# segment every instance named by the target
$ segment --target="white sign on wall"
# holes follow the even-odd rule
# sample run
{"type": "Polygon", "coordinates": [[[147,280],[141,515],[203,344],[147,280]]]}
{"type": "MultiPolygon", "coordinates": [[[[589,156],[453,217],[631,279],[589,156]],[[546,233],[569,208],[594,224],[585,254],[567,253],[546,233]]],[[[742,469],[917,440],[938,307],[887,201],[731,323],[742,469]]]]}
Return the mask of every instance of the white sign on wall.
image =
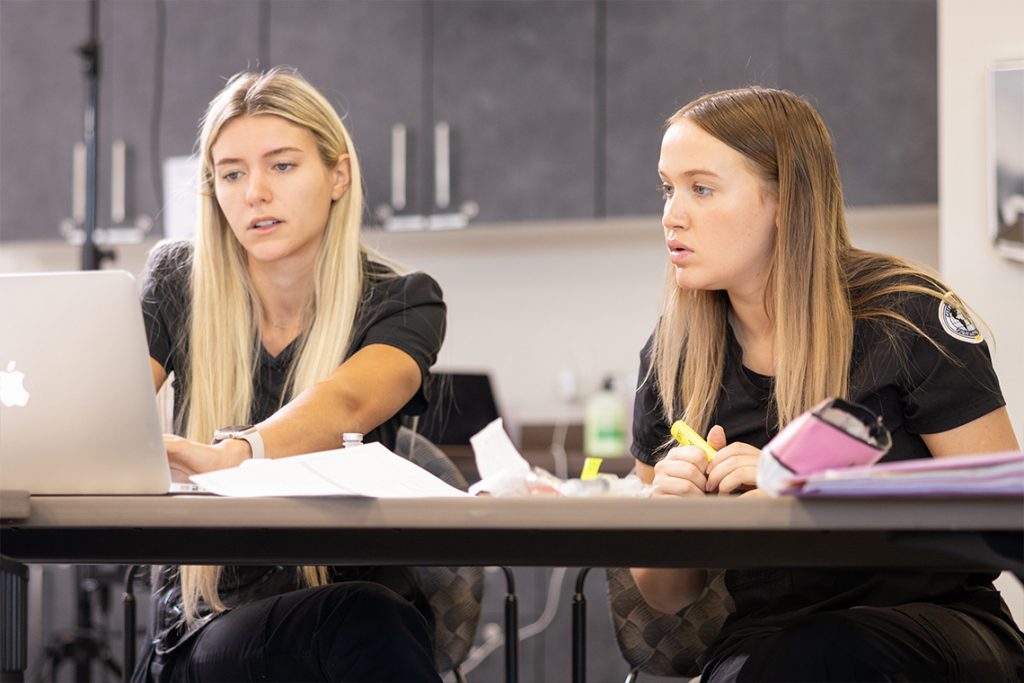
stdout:
{"type": "Polygon", "coordinates": [[[199,167],[199,158],[193,155],[191,156],[167,157],[164,162],[164,197],[165,203],[163,220],[164,236],[168,238],[191,238],[195,236],[198,227],[200,204],[200,194],[198,177],[199,167]]]}
{"type": "Polygon", "coordinates": [[[1024,61],[995,64],[989,75],[989,133],[990,215],[992,236],[998,251],[1008,257],[1024,261],[1024,61]]]}

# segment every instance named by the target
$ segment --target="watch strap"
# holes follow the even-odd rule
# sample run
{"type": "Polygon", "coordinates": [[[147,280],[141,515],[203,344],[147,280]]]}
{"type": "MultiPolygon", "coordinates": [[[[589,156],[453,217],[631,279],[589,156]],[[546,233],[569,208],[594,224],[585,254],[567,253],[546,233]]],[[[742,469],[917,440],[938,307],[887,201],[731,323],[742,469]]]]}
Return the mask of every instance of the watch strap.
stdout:
{"type": "Polygon", "coordinates": [[[263,459],[265,455],[264,443],[262,437],[255,426],[246,426],[244,427],[231,427],[218,429],[214,433],[214,439],[213,443],[218,443],[226,439],[235,439],[244,440],[249,443],[253,459],[263,459]]]}
{"type": "Polygon", "coordinates": [[[236,434],[231,438],[241,439],[247,441],[250,445],[253,459],[263,459],[265,456],[265,451],[263,439],[256,427],[252,427],[236,434]]]}

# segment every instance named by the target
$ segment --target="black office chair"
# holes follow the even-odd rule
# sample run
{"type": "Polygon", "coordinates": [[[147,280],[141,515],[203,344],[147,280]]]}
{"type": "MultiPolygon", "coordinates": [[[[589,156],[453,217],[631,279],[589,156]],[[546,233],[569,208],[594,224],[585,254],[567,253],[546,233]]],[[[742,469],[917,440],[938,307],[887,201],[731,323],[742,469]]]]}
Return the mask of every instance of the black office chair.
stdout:
{"type": "MultiPolygon", "coordinates": [[[[445,570],[458,569],[462,574],[460,581],[473,577],[473,582],[479,582],[479,589],[475,591],[475,610],[470,623],[465,614],[469,604],[458,604],[459,599],[469,603],[464,590],[438,591],[436,598],[429,598],[436,619],[435,645],[439,671],[453,670],[458,681],[464,681],[458,667],[467,657],[472,646],[479,619],[482,594],[483,570],[478,567],[446,568],[431,567],[417,567],[422,583],[444,587],[445,570]],[[442,658],[441,649],[449,651],[442,658]]],[[[468,487],[465,479],[458,469],[436,445],[413,429],[402,426],[397,435],[395,451],[452,486],[465,491],[468,487]]],[[[507,589],[505,601],[505,661],[506,683],[515,683],[518,679],[518,607],[513,574],[509,568],[501,567],[505,577],[507,589]]],[[[424,584],[424,591],[431,595],[424,584]]]]}
{"type": "MultiPolygon", "coordinates": [[[[429,399],[429,407],[423,415],[411,418],[407,423],[411,431],[440,449],[449,446],[469,447],[471,437],[501,415],[490,375],[483,372],[456,372],[434,371],[426,390],[429,399]]],[[[506,567],[501,567],[506,582],[504,642],[506,682],[513,683],[518,680],[518,605],[513,571],[506,567]]],[[[418,463],[441,478],[445,478],[422,463],[418,463]]]]}
{"type": "MultiPolygon", "coordinates": [[[[459,668],[468,656],[474,642],[480,616],[484,573],[481,567],[429,567],[413,567],[421,587],[428,600],[435,617],[435,661],[440,672],[452,671],[459,682],[465,680],[459,668]]],[[[452,486],[465,491],[469,485],[458,469],[441,450],[426,438],[403,426],[397,434],[395,452],[452,486]]]]}
{"type": "MultiPolygon", "coordinates": [[[[723,571],[711,574],[708,587],[697,601],[676,614],[666,614],[653,609],[645,602],[628,569],[624,568],[610,568],[606,570],[609,603],[616,640],[623,657],[631,668],[624,683],[636,683],[640,672],[658,676],[692,678],[701,674],[696,661],[716,639],[726,618],[734,609],[734,604],[725,586],[723,571]]],[[[586,676],[586,637],[585,632],[586,600],[583,586],[590,568],[584,568],[577,574],[576,589],[573,599],[572,630],[572,679],[574,683],[584,683],[586,676]]]]}

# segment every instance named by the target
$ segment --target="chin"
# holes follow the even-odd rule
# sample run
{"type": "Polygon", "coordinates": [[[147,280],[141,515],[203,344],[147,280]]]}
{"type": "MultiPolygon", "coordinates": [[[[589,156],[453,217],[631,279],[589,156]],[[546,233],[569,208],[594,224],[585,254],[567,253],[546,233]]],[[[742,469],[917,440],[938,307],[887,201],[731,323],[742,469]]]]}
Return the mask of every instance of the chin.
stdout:
{"type": "Polygon", "coordinates": [[[678,288],[685,290],[698,289],[702,289],[688,270],[680,268],[676,268],[674,274],[674,280],[678,288]]]}

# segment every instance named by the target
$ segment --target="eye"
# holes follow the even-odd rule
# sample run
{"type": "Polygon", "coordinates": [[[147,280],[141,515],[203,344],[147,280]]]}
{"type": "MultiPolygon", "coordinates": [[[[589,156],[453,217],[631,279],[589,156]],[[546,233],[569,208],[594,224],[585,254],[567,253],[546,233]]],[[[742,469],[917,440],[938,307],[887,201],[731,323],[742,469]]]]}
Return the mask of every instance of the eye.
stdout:
{"type": "Polygon", "coordinates": [[[663,182],[658,184],[657,188],[663,199],[667,200],[671,197],[673,193],[673,188],[667,183],[663,182]]]}
{"type": "Polygon", "coordinates": [[[285,172],[290,170],[296,166],[296,163],[286,162],[278,162],[273,165],[274,170],[285,172]]]}
{"type": "Polygon", "coordinates": [[[697,184],[693,184],[693,190],[694,194],[699,197],[705,197],[710,196],[712,192],[711,188],[703,185],[697,184]]]}
{"type": "Polygon", "coordinates": [[[223,175],[222,179],[228,182],[232,182],[236,180],[241,177],[242,173],[243,172],[235,170],[237,171],[231,171],[223,175]]]}

